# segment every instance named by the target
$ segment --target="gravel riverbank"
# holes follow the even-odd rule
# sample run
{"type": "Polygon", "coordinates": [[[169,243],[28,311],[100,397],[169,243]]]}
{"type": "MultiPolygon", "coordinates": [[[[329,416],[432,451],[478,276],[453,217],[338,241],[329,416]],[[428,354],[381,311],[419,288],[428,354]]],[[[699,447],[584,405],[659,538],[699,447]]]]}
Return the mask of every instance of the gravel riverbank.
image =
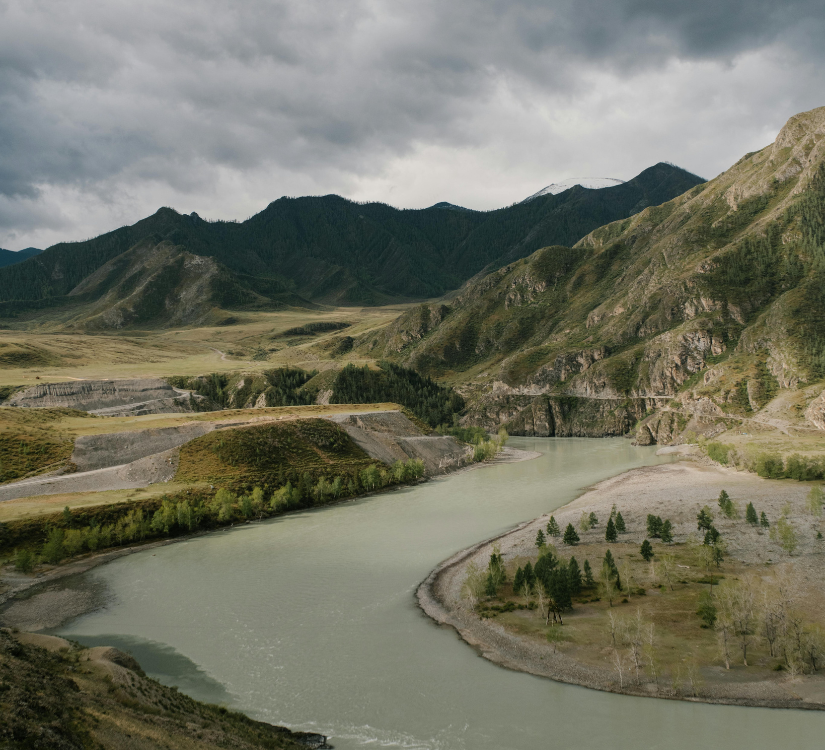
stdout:
{"type": "MultiPolygon", "coordinates": [[[[420,586],[416,594],[422,610],[437,622],[454,628],[463,639],[487,659],[508,668],[600,690],[630,694],[764,707],[825,708],[825,678],[820,674],[789,679],[783,675],[760,675],[760,679],[730,679],[721,668],[704,668],[701,690],[695,695],[655,688],[651,683],[621,685],[606,655],[602,665],[584,662],[545,642],[513,633],[494,619],[481,619],[462,596],[462,588],[471,562],[485,568],[494,544],[498,545],[505,561],[535,554],[535,533],[549,521],[550,513],[460,552],[439,565],[420,586]]],[[[583,511],[594,513],[606,520],[614,503],[622,510],[628,526],[627,540],[640,544],[645,537],[645,520],[648,512],[671,519],[676,543],[683,542],[696,527],[696,514],[705,503],[715,508],[715,499],[724,487],[735,499],[746,498],[775,519],[789,502],[793,510],[792,518],[800,527],[812,525],[801,509],[810,486],[803,483],[764,480],[754,475],[692,462],[684,462],[637,469],[607,480],[587,490],[576,500],[552,513],[563,530],[569,522],[575,526],[583,511]]],[[[728,556],[744,565],[764,565],[770,558],[776,570],[789,562],[778,546],[745,524],[722,518],[717,520],[718,529],[729,541],[728,556]]],[[[823,574],[823,543],[810,527],[800,532],[800,546],[792,561],[802,589],[816,599],[815,606],[825,601],[823,574]]],[[[581,543],[604,541],[604,524],[581,535],[581,543]]]]}

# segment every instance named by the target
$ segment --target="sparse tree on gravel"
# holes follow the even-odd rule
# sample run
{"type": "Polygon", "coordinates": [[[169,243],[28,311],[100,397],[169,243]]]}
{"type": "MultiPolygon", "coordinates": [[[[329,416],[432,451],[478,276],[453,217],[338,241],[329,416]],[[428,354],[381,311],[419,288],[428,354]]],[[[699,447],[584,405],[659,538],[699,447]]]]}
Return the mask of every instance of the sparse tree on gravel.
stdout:
{"type": "Polygon", "coordinates": [[[713,515],[709,507],[707,505],[702,508],[697,516],[697,529],[701,531],[706,531],[710,529],[713,523],[713,515]]]}
{"type": "Polygon", "coordinates": [[[605,533],[605,540],[611,543],[616,542],[618,537],[617,531],[614,523],[612,519],[608,521],[605,533]]]}
{"type": "Polygon", "coordinates": [[[646,562],[650,562],[654,556],[654,552],[649,540],[645,539],[641,546],[640,553],[643,558],[646,562]]]}
{"type": "Polygon", "coordinates": [[[554,537],[558,537],[561,532],[558,524],[555,518],[552,515],[547,525],[547,535],[554,537]]]}
{"type": "Polygon", "coordinates": [[[647,515],[647,535],[652,538],[660,538],[663,524],[661,517],[650,514],[647,515]]]}
{"type": "Polygon", "coordinates": [[[746,521],[750,524],[754,526],[758,525],[759,521],[757,513],[754,507],[752,502],[748,502],[746,509],[746,521]]]}
{"type": "Polygon", "coordinates": [[[535,546],[540,549],[546,546],[546,542],[544,532],[540,528],[537,533],[535,542],[535,546]]]}
{"type": "Polygon", "coordinates": [[[564,533],[563,540],[564,544],[569,545],[576,545],[580,540],[580,539],[573,526],[572,523],[569,523],[564,533]]]}
{"type": "Polygon", "coordinates": [[[625,521],[621,513],[622,512],[618,512],[615,519],[615,527],[618,533],[626,533],[626,526],[625,521]]]}
{"type": "Polygon", "coordinates": [[[790,506],[786,505],[780,517],[770,531],[770,538],[781,546],[785,552],[792,556],[798,545],[798,539],[796,531],[790,519],[790,506]]]}

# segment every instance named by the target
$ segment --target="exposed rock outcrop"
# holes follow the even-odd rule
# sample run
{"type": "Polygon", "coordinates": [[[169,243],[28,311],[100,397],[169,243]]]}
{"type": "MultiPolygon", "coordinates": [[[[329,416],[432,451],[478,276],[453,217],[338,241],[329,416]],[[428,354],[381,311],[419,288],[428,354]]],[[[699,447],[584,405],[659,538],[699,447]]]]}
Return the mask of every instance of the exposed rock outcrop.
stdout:
{"type": "Polygon", "coordinates": [[[812,401],[805,412],[806,419],[814,426],[821,430],[825,430],[825,390],[819,396],[812,401]]]}
{"type": "Polygon", "coordinates": [[[328,418],[341,426],[361,449],[370,456],[389,465],[399,460],[419,459],[423,461],[427,475],[439,474],[459,467],[470,462],[472,458],[472,449],[450,436],[425,435],[400,411],[388,411],[357,414],[334,415],[328,418]]]}
{"type": "Polygon", "coordinates": [[[616,436],[627,434],[634,425],[645,416],[651,406],[647,399],[580,398],[572,396],[531,396],[508,395],[497,398],[488,397],[471,411],[464,421],[482,426],[492,431],[503,425],[510,435],[545,437],[593,437],[616,436]]]}
{"type": "Polygon", "coordinates": [[[190,424],[165,428],[102,434],[81,436],[77,438],[71,460],[81,472],[126,464],[148,456],[178,447],[214,429],[214,424],[207,422],[194,422],[190,424]]]}
{"type": "Polygon", "coordinates": [[[171,387],[165,380],[157,378],[98,380],[79,380],[62,383],[54,383],[32,386],[16,393],[7,401],[9,406],[32,408],[71,408],[105,416],[117,416],[192,411],[190,404],[191,392],[171,387]]]}

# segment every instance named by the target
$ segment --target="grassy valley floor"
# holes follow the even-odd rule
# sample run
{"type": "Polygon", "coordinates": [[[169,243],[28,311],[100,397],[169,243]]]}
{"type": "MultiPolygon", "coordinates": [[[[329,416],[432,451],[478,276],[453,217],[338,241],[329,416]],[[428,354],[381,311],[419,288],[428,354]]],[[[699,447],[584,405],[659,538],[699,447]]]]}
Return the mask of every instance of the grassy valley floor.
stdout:
{"type": "Polygon", "coordinates": [[[562,614],[564,625],[548,625],[535,599],[511,591],[516,568],[537,561],[536,535],[540,529],[546,534],[549,514],[460,553],[439,566],[418,589],[419,603],[432,618],[457,629],[462,638],[491,660],[509,668],[597,689],[632,694],[759,706],[825,709],[825,676],[796,657],[790,643],[785,643],[791,662],[783,658],[782,636],[775,635],[774,656],[764,633],[765,611],[784,618],[785,638],[798,638],[819,654],[823,648],[822,628],[825,623],[825,542],[819,537],[822,520],[809,510],[807,483],[765,480],[750,474],[703,464],[683,462],[635,470],[601,483],[553,514],[562,532],[572,523],[581,540],[575,545],[564,545],[561,536],[548,538],[563,563],[574,555],[580,567],[588,560],[598,580],[605,551],[610,548],[622,579],[623,590],[614,594],[611,606],[603,586],[586,587],[573,598],[573,609],[562,614]],[[730,669],[726,669],[719,627],[704,627],[697,611],[711,589],[709,573],[713,576],[715,600],[723,617],[722,599],[734,592],[751,592],[751,619],[742,629],[727,628],[730,669]],[[696,515],[707,504],[727,548],[720,568],[704,566],[697,557],[703,545],[691,543],[697,528],[696,515]],[[503,557],[507,580],[496,597],[468,598],[468,573],[485,570],[495,547],[503,557]],[[798,545],[791,556],[767,529],[747,523],[744,517],[748,501],[775,526],[782,517],[795,531],[798,545]],[[675,542],[666,545],[654,538],[652,566],[639,555],[649,513],[671,521],[675,542]],[[627,531],[608,545],[604,529],[614,504],[626,522],[627,531]],[[726,518],[715,501],[723,488],[733,500],[738,517],[726,518]],[[599,524],[586,532],[579,525],[583,514],[595,513],[599,524]],[[747,644],[747,665],[743,664],[742,640],[747,644]]]}

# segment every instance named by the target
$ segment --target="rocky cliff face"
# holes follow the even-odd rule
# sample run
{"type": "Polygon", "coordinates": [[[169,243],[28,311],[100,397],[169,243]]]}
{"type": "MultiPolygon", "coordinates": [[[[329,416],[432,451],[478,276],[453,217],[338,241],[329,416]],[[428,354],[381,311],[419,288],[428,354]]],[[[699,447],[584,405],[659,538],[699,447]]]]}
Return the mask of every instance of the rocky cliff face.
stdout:
{"type": "Polygon", "coordinates": [[[384,331],[355,340],[355,348],[370,356],[392,358],[455,383],[471,405],[469,421],[492,428],[503,423],[516,434],[617,434],[669,403],[682,417],[665,414],[646,422],[639,439],[659,442],[677,439],[681,423],[698,414],[705,420],[732,414],[742,417],[760,410],[780,389],[792,389],[825,378],[825,123],[825,107],[792,117],[771,146],[746,156],[724,174],[664,204],[592,231],[573,248],[550,247],[467,283],[447,307],[428,305],[409,311],[384,331]],[[567,396],[595,402],[568,414],[562,407],[567,396]]]}
{"type": "Polygon", "coordinates": [[[478,404],[474,404],[464,422],[481,426],[492,431],[503,425],[509,434],[536,437],[600,437],[625,435],[647,413],[648,405],[644,399],[599,399],[562,396],[538,396],[498,395],[478,404]]]}
{"type": "Polygon", "coordinates": [[[117,416],[192,411],[189,400],[194,396],[188,391],[174,388],[165,381],[158,378],[143,378],[137,379],[103,380],[78,380],[62,383],[53,383],[34,386],[17,392],[7,402],[7,406],[43,408],[70,408],[106,416],[117,416]]]}

